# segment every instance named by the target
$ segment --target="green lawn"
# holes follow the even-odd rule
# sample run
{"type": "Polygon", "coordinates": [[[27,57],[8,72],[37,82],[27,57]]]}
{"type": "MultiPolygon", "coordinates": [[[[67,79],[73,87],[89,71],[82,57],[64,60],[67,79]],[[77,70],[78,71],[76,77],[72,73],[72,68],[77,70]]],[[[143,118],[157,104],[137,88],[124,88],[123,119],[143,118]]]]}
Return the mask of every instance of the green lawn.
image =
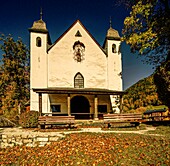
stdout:
{"type": "Polygon", "coordinates": [[[164,109],[164,108],[168,109],[168,107],[164,105],[161,105],[157,106],[148,106],[147,109],[156,110],[160,109],[164,109]]]}
{"type": "Polygon", "coordinates": [[[158,126],[157,125],[156,130],[152,131],[148,131],[147,133],[152,134],[157,134],[162,135],[166,137],[169,137],[170,139],[170,126],[158,126]]]}
{"type": "Polygon", "coordinates": [[[86,133],[72,134],[68,135],[63,139],[44,147],[40,147],[32,148],[23,146],[21,147],[17,146],[13,148],[0,149],[0,165],[32,165],[60,166],[71,165],[75,166],[79,165],[84,166],[110,166],[116,165],[119,166],[135,166],[139,165],[168,166],[170,165],[170,139],[169,135],[170,131],[170,127],[160,127],[151,134],[158,133],[163,130],[163,132],[161,132],[162,136],[147,135],[133,134],[122,134],[90,133],[86,133]]]}

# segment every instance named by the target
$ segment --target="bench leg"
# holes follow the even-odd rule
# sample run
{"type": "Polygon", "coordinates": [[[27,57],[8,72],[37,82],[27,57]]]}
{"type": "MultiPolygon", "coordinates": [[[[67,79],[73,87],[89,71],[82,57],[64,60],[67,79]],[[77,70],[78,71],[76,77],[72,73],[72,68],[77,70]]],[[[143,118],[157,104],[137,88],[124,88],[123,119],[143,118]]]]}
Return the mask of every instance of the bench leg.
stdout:
{"type": "Polygon", "coordinates": [[[111,126],[110,122],[109,124],[108,122],[108,128],[112,127],[111,126]]]}
{"type": "Polygon", "coordinates": [[[110,123],[104,123],[104,128],[110,128],[111,127],[110,123]]]}
{"type": "Polygon", "coordinates": [[[107,128],[107,124],[105,122],[104,124],[104,128],[107,128]]]}
{"type": "Polygon", "coordinates": [[[135,127],[137,127],[141,124],[138,122],[137,122],[135,123],[135,127]]]}
{"type": "Polygon", "coordinates": [[[68,127],[71,128],[71,124],[68,124],[68,127]]]}
{"type": "Polygon", "coordinates": [[[75,127],[74,124],[69,124],[68,127],[70,128],[74,128],[75,127]]]}
{"type": "Polygon", "coordinates": [[[40,125],[40,129],[45,129],[45,125],[40,125]]]}

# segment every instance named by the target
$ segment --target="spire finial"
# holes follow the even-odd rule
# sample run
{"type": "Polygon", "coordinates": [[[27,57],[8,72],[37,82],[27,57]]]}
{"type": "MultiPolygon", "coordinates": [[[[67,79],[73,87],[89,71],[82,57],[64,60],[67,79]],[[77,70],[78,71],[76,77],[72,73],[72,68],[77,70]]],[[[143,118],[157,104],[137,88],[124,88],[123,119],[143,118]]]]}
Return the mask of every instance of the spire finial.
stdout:
{"type": "Polygon", "coordinates": [[[42,14],[43,16],[42,8],[41,6],[40,15],[40,20],[42,20],[42,14]]]}
{"type": "Polygon", "coordinates": [[[112,19],[110,15],[110,28],[112,28],[112,19]]]}

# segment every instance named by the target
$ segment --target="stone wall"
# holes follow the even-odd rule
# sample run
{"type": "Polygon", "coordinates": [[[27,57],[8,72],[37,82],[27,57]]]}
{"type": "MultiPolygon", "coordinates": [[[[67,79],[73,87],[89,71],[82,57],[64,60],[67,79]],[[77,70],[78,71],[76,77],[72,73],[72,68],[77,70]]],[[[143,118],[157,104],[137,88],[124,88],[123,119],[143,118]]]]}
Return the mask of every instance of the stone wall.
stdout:
{"type": "Polygon", "coordinates": [[[21,146],[23,145],[31,147],[38,147],[36,146],[41,147],[47,145],[48,145],[52,142],[55,142],[60,138],[65,136],[60,134],[52,136],[48,135],[44,136],[30,135],[11,135],[1,134],[0,137],[0,148],[3,148],[17,146],[21,146]]]}

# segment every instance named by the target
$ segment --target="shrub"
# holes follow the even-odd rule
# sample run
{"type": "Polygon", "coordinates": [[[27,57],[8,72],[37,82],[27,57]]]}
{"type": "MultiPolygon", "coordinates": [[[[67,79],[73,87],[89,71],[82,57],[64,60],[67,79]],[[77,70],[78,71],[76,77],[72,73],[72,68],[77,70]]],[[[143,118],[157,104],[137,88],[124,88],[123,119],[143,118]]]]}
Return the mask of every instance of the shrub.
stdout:
{"type": "Polygon", "coordinates": [[[136,109],[136,113],[144,113],[146,111],[146,107],[140,107],[136,109]]]}
{"type": "Polygon", "coordinates": [[[1,109],[0,111],[0,115],[3,115],[3,111],[1,109]]]}
{"type": "Polygon", "coordinates": [[[23,113],[22,113],[20,117],[19,124],[24,128],[33,128],[38,126],[38,120],[39,112],[35,111],[27,111],[23,113]]]}
{"type": "Polygon", "coordinates": [[[13,127],[17,125],[11,121],[3,116],[0,115],[0,127],[13,127]]]}

